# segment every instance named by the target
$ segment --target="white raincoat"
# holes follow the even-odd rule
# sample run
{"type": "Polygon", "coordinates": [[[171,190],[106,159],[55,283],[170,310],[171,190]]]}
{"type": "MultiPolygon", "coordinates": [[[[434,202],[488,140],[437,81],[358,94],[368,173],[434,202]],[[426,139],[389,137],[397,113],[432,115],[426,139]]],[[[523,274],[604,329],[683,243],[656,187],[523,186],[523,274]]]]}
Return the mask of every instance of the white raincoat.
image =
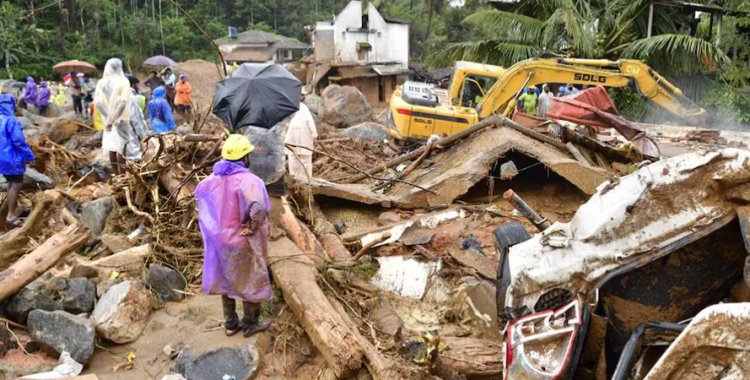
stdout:
{"type": "MultiPolygon", "coordinates": [[[[285,144],[290,144],[307,147],[313,149],[315,139],[317,138],[317,132],[314,119],[310,111],[304,103],[300,103],[299,109],[290,120],[284,141],[285,144]]],[[[313,153],[311,150],[300,148],[286,148],[285,151],[287,156],[288,168],[290,174],[294,177],[307,180],[312,177],[312,161],[313,153]]]]}
{"type": "Polygon", "coordinates": [[[129,139],[130,121],[132,109],[131,104],[131,93],[129,81],[124,74],[121,59],[113,58],[107,61],[102,79],[97,83],[94,102],[96,109],[100,114],[105,128],[102,139],[102,150],[123,154],[125,146],[129,139]],[[108,125],[112,125],[111,129],[107,130],[108,125]]]}

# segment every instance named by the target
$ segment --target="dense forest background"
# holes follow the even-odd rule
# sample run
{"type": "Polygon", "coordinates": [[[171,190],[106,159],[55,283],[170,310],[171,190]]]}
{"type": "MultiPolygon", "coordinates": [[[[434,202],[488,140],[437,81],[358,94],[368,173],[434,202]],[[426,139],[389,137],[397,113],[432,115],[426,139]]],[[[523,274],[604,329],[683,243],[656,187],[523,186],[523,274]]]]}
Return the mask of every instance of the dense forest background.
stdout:
{"type": "MultiPolygon", "coordinates": [[[[709,14],[684,13],[684,1],[668,0],[523,0],[504,3],[503,7],[492,7],[489,0],[370,0],[387,16],[411,22],[411,62],[419,66],[447,67],[459,58],[508,66],[525,58],[564,56],[586,58],[635,58],[644,60],[683,89],[688,97],[730,119],[732,123],[747,124],[750,120],[750,100],[746,90],[750,84],[750,0],[694,0],[699,3],[722,6],[726,12],[722,23],[712,22],[709,14]],[[648,10],[655,4],[653,36],[647,36],[648,10]]],[[[51,65],[70,58],[85,60],[101,67],[109,57],[121,57],[129,69],[137,69],[145,58],[162,53],[178,61],[197,58],[216,61],[218,56],[201,29],[214,38],[225,37],[229,25],[241,31],[255,29],[270,31],[309,42],[307,27],[318,21],[332,19],[349,0],[0,0],[0,77],[51,76],[51,65]]],[[[637,95],[621,91],[614,94],[622,112],[632,118],[641,120],[649,108],[637,95]]]]}
{"type": "MultiPolygon", "coordinates": [[[[319,21],[332,19],[347,4],[348,0],[9,0],[3,0],[0,5],[0,47],[8,47],[0,53],[0,63],[7,61],[14,77],[23,77],[27,75],[49,75],[50,66],[65,59],[83,59],[100,67],[110,56],[122,57],[129,66],[136,66],[147,57],[157,54],[164,54],[178,61],[197,58],[215,61],[217,57],[215,51],[190,18],[215,39],[226,35],[228,26],[237,27],[239,31],[254,29],[268,31],[310,42],[305,27],[319,21]],[[183,16],[178,7],[184,9],[191,18],[183,16]]],[[[463,19],[483,6],[476,0],[466,0],[463,7],[451,7],[446,0],[391,0],[375,2],[389,17],[405,19],[411,22],[412,56],[417,60],[422,60],[428,52],[452,42],[466,41],[470,36],[471,25],[461,23],[463,19]]]]}

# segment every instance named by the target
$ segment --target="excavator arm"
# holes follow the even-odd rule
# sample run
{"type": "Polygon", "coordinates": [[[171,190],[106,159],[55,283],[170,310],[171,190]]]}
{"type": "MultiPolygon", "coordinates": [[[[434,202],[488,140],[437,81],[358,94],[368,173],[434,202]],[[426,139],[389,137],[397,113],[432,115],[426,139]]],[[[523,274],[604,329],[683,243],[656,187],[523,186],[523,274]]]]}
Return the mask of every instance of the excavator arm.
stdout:
{"type": "Polygon", "coordinates": [[[485,118],[498,113],[508,116],[512,113],[518,95],[526,88],[546,83],[553,83],[587,85],[600,85],[606,87],[632,87],[641,95],[690,123],[700,125],[704,124],[706,112],[682,94],[682,91],[670,83],[663,77],[639,60],[620,60],[616,61],[585,59],[536,59],[521,62],[507,69],[489,90],[479,106],[479,118],[485,118]]]}

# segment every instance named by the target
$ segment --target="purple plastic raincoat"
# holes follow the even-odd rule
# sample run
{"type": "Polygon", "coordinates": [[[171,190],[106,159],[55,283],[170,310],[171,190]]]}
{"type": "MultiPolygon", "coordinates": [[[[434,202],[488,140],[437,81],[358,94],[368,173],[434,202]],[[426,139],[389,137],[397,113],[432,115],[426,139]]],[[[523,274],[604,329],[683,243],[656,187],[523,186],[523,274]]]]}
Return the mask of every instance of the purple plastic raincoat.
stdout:
{"type": "Polygon", "coordinates": [[[45,107],[49,106],[51,94],[46,81],[41,82],[41,87],[38,92],[36,100],[36,105],[39,107],[45,107]]]}
{"type": "Polygon", "coordinates": [[[247,302],[258,303],[272,299],[273,294],[268,273],[267,260],[268,238],[269,228],[266,216],[270,209],[270,201],[263,181],[251,172],[241,163],[223,160],[213,165],[213,174],[198,184],[195,197],[198,205],[200,227],[204,243],[204,259],[202,283],[202,292],[208,294],[219,294],[247,302]],[[264,218],[253,236],[240,236],[247,223],[258,218],[264,218]]]}
{"type": "Polygon", "coordinates": [[[27,82],[25,92],[23,99],[27,105],[36,105],[37,97],[37,86],[33,77],[27,77],[27,82]]]}

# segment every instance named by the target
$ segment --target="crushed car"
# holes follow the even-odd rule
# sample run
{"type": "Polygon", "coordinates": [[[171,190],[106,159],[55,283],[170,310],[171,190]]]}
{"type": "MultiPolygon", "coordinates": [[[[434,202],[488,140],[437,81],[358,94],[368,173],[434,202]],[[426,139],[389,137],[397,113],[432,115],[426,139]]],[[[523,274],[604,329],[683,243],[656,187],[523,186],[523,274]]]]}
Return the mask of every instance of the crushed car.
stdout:
{"type": "Polygon", "coordinates": [[[695,338],[708,325],[746,320],[750,313],[750,303],[740,303],[716,305],[726,301],[733,286],[742,281],[750,234],[750,151],[724,149],[712,152],[685,154],[650,164],[625,177],[603,183],[568,223],[545,224],[541,232],[531,238],[519,222],[502,225],[495,232],[500,258],[497,282],[498,311],[504,328],[504,376],[508,379],[667,379],[718,379],[732,373],[750,373],[750,333],[731,333],[732,327],[722,336],[695,338]],[[711,339],[720,341],[715,345],[707,344],[711,339]]]}

